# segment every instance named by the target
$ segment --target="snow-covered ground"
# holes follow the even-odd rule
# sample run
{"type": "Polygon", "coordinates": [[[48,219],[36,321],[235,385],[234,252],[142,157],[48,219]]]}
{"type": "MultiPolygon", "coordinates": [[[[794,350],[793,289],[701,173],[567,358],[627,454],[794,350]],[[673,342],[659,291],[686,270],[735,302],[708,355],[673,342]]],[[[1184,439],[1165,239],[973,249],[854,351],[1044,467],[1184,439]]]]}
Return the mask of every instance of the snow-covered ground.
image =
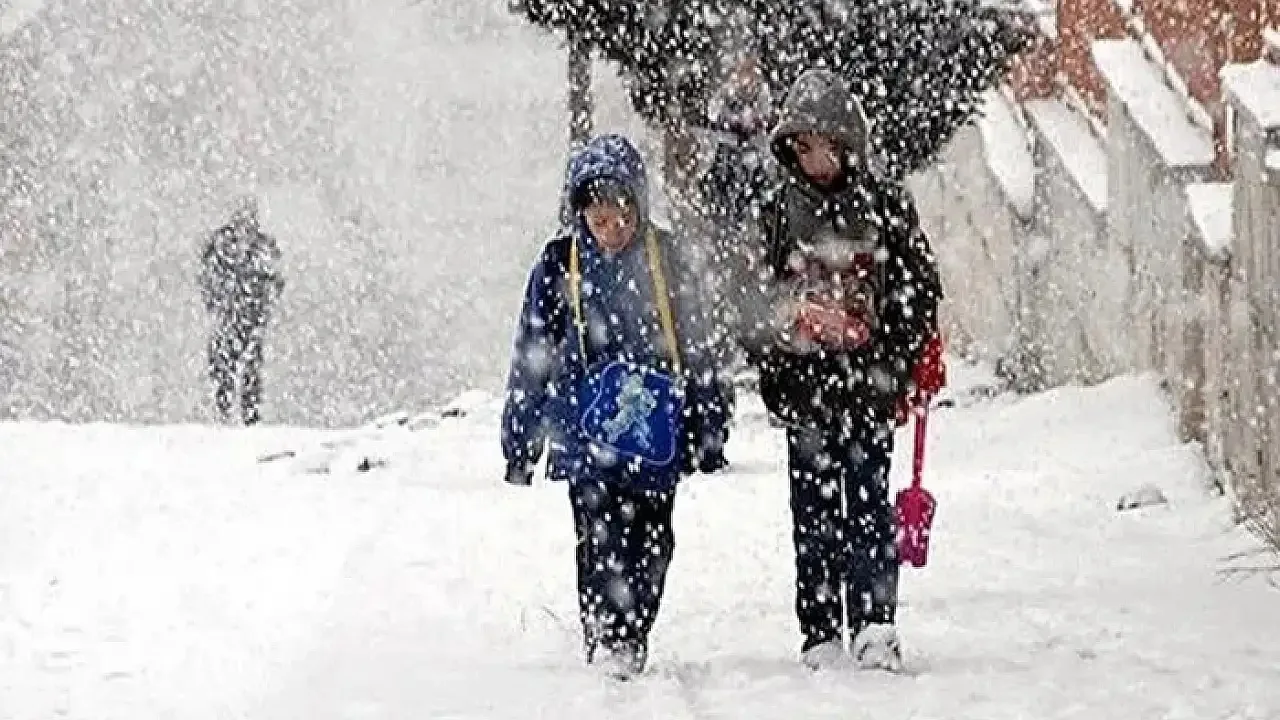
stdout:
{"type": "MultiPolygon", "coordinates": [[[[928,482],[941,502],[930,566],[904,570],[901,620],[911,674],[809,675],[795,663],[791,551],[782,440],[748,401],[731,444],[732,473],[690,480],[677,504],[677,551],[664,610],[655,632],[653,673],[633,686],[612,687],[580,668],[575,653],[571,518],[562,486],[542,483],[526,490],[501,486],[494,403],[473,400],[469,414],[414,431],[396,429],[332,457],[330,474],[307,472],[318,456],[259,463],[264,451],[312,447],[331,431],[41,424],[0,424],[0,716],[3,720],[201,718],[305,719],[336,718],[926,718],[1249,719],[1280,718],[1280,598],[1261,576],[1226,582],[1218,575],[1226,557],[1251,545],[1231,524],[1225,501],[1211,496],[1195,451],[1177,443],[1154,381],[1139,377],[1023,398],[972,399],[964,390],[987,381],[983,371],[956,369],[956,407],[938,410],[931,428],[928,482]],[[1160,486],[1170,503],[1119,514],[1117,497],[1148,481],[1160,486]],[[388,461],[385,467],[356,472],[362,451],[388,461]]],[[[895,473],[899,485],[907,471],[910,445],[905,434],[895,473]]]]}
{"type": "MultiPolygon", "coordinates": [[[[294,428],[218,429],[196,425],[0,424],[0,720],[439,718],[1028,718],[1261,720],[1280,717],[1280,597],[1260,574],[1224,579],[1225,558],[1253,546],[1231,523],[1225,500],[1211,496],[1197,453],[1177,443],[1153,380],[1133,377],[1026,398],[975,399],[964,391],[991,381],[977,369],[958,369],[956,407],[940,410],[933,424],[928,483],[941,501],[932,563],[905,571],[901,620],[911,672],[905,676],[807,674],[795,662],[791,546],[782,436],[747,402],[730,445],[731,473],[689,481],[677,505],[677,550],[649,677],[625,688],[603,684],[577,663],[570,514],[562,486],[502,487],[495,402],[471,395],[468,414],[416,430],[392,429],[330,452],[315,446],[336,432],[294,428]],[[1120,514],[1117,498],[1150,482],[1160,487],[1170,503],[1120,514]],[[302,448],[302,457],[259,463],[260,454],[302,448]],[[355,470],[365,456],[387,461],[367,473],[355,470]]],[[[545,38],[503,15],[497,4],[451,3],[294,3],[332,19],[342,45],[343,112],[326,112],[341,161],[310,148],[264,189],[268,219],[285,240],[293,282],[268,380],[268,414],[313,420],[346,417],[465,385],[495,386],[527,265],[552,221],[564,149],[561,53],[545,38]],[[336,244],[320,170],[350,181],[344,190],[382,226],[384,244],[336,244]],[[328,317],[342,342],[318,342],[303,331],[328,317]]],[[[128,395],[133,417],[192,417],[202,401],[198,326],[162,322],[151,311],[158,302],[183,318],[191,292],[160,294],[120,282],[112,292],[135,299],[155,327],[134,338],[156,356],[144,363],[122,342],[81,411],[128,395]]],[[[156,219],[160,237],[185,236],[217,220],[180,185],[167,194],[126,193],[118,214],[130,224],[156,219]]],[[[598,74],[598,129],[640,131],[613,78],[598,74]]],[[[41,1],[0,2],[0,36],[41,14],[41,1]]],[[[252,30],[291,68],[300,50],[268,30],[291,26],[287,14],[252,30]]],[[[193,256],[179,249],[162,271],[137,275],[188,279],[193,256]]],[[[35,384],[66,410],[73,399],[56,373],[35,384]]],[[[68,356],[35,343],[18,348],[28,365],[68,356]]],[[[910,463],[906,441],[894,472],[900,485],[910,463]]],[[[200,47],[205,29],[197,22],[188,41],[200,47]]],[[[111,105],[129,103],[98,81],[111,105]]],[[[131,77],[132,67],[111,65],[109,76],[131,77]]],[[[88,329],[121,339],[109,322],[88,329]]],[[[35,278],[21,277],[9,287],[35,288],[35,278]]],[[[172,109],[192,110],[177,92],[172,109]]]]}

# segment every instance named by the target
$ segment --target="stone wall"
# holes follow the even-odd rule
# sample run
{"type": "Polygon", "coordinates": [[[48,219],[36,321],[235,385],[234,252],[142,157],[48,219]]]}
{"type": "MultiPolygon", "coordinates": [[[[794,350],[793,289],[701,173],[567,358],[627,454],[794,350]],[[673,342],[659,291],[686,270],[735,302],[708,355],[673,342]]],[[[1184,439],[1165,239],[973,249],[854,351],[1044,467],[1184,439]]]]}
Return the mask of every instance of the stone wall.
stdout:
{"type": "Polygon", "coordinates": [[[1280,521],[1280,442],[1280,396],[1276,386],[1280,357],[1280,105],[1280,66],[1264,61],[1227,67],[1223,84],[1234,117],[1231,177],[1224,180],[1216,166],[1213,130],[1199,122],[1134,40],[1101,40],[1093,43],[1093,61],[1107,87],[1104,131],[1066,99],[1031,99],[1014,108],[1002,97],[992,97],[993,115],[1014,117],[1022,133],[968,131],[951,144],[944,164],[913,180],[943,266],[948,332],[967,350],[1012,369],[1021,388],[1093,383],[1125,373],[1153,373],[1165,382],[1181,438],[1202,444],[1207,460],[1240,496],[1269,499],[1273,529],[1280,521]],[[1006,195],[1003,208],[992,209],[1000,166],[1023,156],[1033,163],[1031,213],[1006,195]]]}
{"type": "Polygon", "coordinates": [[[1277,391],[1277,368],[1280,361],[1280,316],[1275,303],[1280,299],[1280,171],[1280,66],[1263,61],[1231,67],[1225,72],[1228,97],[1234,109],[1234,160],[1236,173],[1233,196],[1233,284],[1237,329],[1245,335],[1237,341],[1242,352],[1229,369],[1239,380],[1234,410],[1239,428],[1231,428],[1227,466],[1251,506],[1269,508],[1265,524],[1280,537],[1280,446],[1274,440],[1280,432],[1280,395],[1277,391]]]}

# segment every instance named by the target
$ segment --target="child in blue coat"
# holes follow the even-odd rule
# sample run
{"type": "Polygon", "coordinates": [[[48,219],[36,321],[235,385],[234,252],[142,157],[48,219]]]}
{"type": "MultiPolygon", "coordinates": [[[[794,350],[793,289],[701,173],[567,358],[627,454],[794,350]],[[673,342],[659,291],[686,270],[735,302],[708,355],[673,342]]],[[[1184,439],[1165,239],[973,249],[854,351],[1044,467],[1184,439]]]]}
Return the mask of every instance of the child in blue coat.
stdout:
{"type": "Polygon", "coordinates": [[[502,441],[508,483],[527,486],[546,445],[548,479],[566,481],[575,521],[579,605],[587,661],[621,678],[643,671],[648,653],[648,636],[657,615],[674,546],[671,522],[676,486],[683,475],[720,467],[725,420],[701,284],[681,259],[671,234],[653,224],[649,217],[645,166],[634,145],[619,135],[597,136],[570,160],[564,196],[564,227],[543,249],[530,274],[516,334],[503,416],[502,441]]]}

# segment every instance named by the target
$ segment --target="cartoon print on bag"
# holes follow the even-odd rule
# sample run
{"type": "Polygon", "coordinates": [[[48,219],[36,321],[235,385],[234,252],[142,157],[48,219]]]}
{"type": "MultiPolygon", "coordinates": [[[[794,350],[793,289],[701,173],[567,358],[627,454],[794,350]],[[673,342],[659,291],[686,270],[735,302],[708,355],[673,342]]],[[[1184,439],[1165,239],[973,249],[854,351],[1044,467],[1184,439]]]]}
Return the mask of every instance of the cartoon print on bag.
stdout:
{"type": "Polygon", "coordinates": [[[614,417],[604,421],[602,425],[611,443],[615,443],[625,434],[630,434],[636,439],[640,447],[646,450],[651,448],[651,432],[647,422],[658,403],[655,393],[645,388],[643,375],[636,373],[626,376],[619,391],[617,412],[614,417]]]}

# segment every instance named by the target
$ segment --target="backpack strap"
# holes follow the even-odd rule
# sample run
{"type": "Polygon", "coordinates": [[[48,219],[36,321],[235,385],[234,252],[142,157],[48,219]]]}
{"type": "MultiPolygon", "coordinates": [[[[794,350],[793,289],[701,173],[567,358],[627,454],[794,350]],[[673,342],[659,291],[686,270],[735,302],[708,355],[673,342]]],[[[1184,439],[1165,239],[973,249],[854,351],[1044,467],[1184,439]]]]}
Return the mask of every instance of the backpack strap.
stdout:
{"type": "MultiPolygon", "coordinates": [[[[647,255],[665,341],[670,351],[673,364],[677,373],[681,372],[681,357],[667,285],[656,231],[650,228],[646,235],[647,255]]],[[[587,364],[586,330],[581,297],[581,281],[580,252],[576,236],[571,238],[569,265],[571,299],[583,365],[587,364]]]]}
{"type": "Polygon", "coordinates": [[[587,363],[586,327],[583,315],[581,296],[581,283],[580,256],[577,238],[571,234],[569,238],[570,242],[569,275],[569,288],[572,298],[572,305],[575,326],[577,330],[581,360],[585,367],[587,363]]]}
{"type": "Polygon", "coordinates": [[[653,280],[658,308],[666,342],[670,351],[673,364],[677,373],[681,372],[681,355],[674,325],[674,318],[664,272],[661,254],[656,232],[651,227],[646,236],[646,242],[651,275],[653,280]]]}

